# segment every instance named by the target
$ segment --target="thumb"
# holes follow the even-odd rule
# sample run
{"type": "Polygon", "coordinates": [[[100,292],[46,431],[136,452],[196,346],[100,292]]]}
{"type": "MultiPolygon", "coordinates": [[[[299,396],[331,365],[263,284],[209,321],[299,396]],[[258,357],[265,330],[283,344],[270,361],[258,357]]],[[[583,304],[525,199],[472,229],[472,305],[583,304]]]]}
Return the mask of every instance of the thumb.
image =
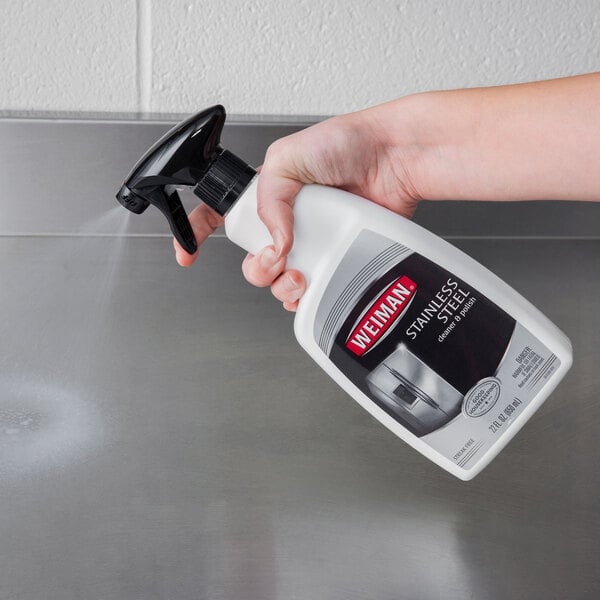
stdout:
{"type": "Polygon", "coordinates": [[[303,184],[299,177],[295,179],[295,173],[274,156],[268,152],[259,174],[257,192],[257,210],[259,216],[266,226],[272,236],[277,256],[285,256],[290,252],[293,242],[293,209],[295,198],[303,184]]]}

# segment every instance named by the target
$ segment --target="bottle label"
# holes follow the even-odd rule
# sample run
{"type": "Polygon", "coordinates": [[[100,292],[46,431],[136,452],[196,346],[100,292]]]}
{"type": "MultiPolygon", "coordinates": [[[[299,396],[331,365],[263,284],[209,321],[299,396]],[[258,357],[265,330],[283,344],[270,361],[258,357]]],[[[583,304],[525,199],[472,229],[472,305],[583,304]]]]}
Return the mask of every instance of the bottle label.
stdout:
{"type": "Polygon", "coordinates": [[[490,447],[509,430],[515,419],[539,392],[560,364],[559,359],[522,325],[477,290],[453,274],[406,247],[372,231],[363,230],[350,247],[325,290],[316,314],[314,336],[318,345],[344,375],[365,395],[401,425],[435,450],[466,470],[472,468],[490,447]]]}

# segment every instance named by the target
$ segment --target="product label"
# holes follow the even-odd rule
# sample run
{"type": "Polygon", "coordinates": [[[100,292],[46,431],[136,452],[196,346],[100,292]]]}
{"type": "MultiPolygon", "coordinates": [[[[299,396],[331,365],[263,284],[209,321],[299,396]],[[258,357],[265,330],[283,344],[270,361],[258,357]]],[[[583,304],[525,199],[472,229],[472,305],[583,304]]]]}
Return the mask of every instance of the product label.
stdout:
{"type": "Polygon", "coordinates": [[[371,231],[364,230],[356,239],[336,270],[323,296],[317,312],[314,332],[315,340],[323,351],[352,383],[401,425],[462,468],[469,469],[505,431],[559,366],[559,360],[523,326],[469,284],[410,249],[371,231]]]}

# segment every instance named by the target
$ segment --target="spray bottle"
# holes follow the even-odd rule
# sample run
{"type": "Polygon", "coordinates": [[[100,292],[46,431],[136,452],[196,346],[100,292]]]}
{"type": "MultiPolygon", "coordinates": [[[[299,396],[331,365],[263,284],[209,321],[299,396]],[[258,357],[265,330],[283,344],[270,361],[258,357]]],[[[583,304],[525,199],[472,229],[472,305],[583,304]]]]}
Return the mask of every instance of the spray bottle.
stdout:
{"type": "MultiPolygon", "coordinates": [[[[299,343],[325,372],[382,424],[415,449],[462,480],[470,480],[490,462],[543,403],[572,365],[570,340],[536,308],[503,281],[461,251],[420,226],[368,200],[338,189],[314,184],[302,186],[294,205],[294,241],[286,266],[303,272],[308,286],[295,314],[294,331],[299,343]]],[[[274,242],[257,213],[257,171],[219,144],[226,111],[219,104],[190,117],[169,131],[137,162],[117,195],[120,204],[139,215],[151,204],[162,211],[181,246],[192,255],[198,246],[176,188],[191,185],[196,195],[225,218],[225,233],[230,240],[253,255],[274,242]]]]}

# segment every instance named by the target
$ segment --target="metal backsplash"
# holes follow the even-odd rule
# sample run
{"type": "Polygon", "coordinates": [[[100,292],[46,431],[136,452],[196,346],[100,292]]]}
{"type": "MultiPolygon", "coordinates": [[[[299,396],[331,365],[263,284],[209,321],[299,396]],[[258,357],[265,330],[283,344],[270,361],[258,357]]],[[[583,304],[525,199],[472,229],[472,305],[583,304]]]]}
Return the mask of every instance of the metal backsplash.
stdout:
{"type": "MultiPolygon", "coordinates": [[[[147,148],[177,121],[179,117],[165,116],[138,118],[134,115],[97,115],[0,113],[0,235],[70,235],[113,234],[114,223],[98,218],[117,203],[113,196],[132,165],[147,148]]],[[[531,202],[509,203],[471,202],[422,202],[415,216],[415,221],[444,237],[600,237],[600,204],[579,202],[531,202]]],[[[232,117],[224,128],[223,145],[255,165],[261,164],[266,149],[271,142],[311,124],[315,119],[296,117],[232,117]]],[[[143,218],[131,219],[129,233],[133,235],[169,235],[166,222],[157,211],[149,210],[143,218]]],[[[190,193],[183,199],[190,209],[196,201],[190,193]]]]}

